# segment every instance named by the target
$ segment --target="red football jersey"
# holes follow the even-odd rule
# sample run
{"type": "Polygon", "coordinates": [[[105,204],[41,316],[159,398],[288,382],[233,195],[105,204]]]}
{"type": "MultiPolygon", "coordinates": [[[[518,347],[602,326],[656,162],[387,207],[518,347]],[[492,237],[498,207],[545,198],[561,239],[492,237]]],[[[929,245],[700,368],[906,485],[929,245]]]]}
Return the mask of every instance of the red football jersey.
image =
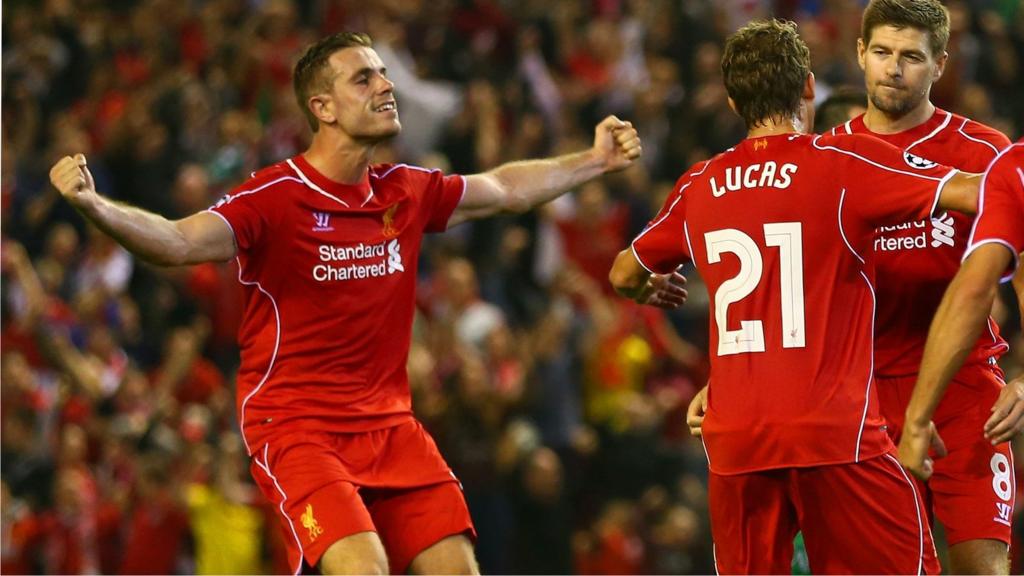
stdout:
{"type": "Polygon", "coordinates": [[[372,166],[360,185],[341,185],[319,174],[301,155],[260,171],[210,209],[230,224],[238,247],[239,280],[245,287],[245,312],[239,332],[241,359],[237,384],[237,406],[244,439],[251,454],[269,435],[298,428],[357,433],[392,426],[412,417],[406,369],[413,317],[417,263],[423,233],[444,230],[465,189],[465,178],[400,164],[372,166]]]}
{"type": "Polygon", "coordinates": [[[992,163],[982,179],[978,215],[971,233],[969,244],[964,259],[979,246],[988,243],[996,243],[1006,246],[1013,254],[1013,261],[1003,280],[1008,282],[1019,264],[1019,254],[1024,251],[1024,138],[1004,149],[992,163]]]}
{"type": "MultiPolygon", "coordinates": [[[[881,378],[914,375],[918,371],[931,322],[948,285],[957,272],[967,244],[973,218],[959,213],[943,213],[934,217],[882,227],[877,232],[873,247],[876,254],[877,276],[876,351],[876,372],[881,378]]],[[[905,151],[906,166],[925,166],[935,163],[951,166],[966,172],[981,173],[1009,141],[1003,134],[991,128],[958,115],[937,109],[928,121],[909,130],[894,134],[876,134],[867,129],[861,115],[832,132],[867,134],[883,140],[905,151]]],[[[989,318],[988,327],[979,339],[965,364],[994,361],[1009,348],[1000,336],[996,323],[989,318]]],[[[885,195],[890,192],[879,185],[875,192],[885,195]]]]}
{"type": "Polygon", "coordinates": [[[893,447],[885,432],[873,384],[874,256],[871,250],[875,227],[924,218],[932,213],[942,186],[956,171],[942,166],[908,167],[901,151],[875,139],[861,136],[820,136],[792,134],[745,140],[733,149],[694,167],[681,178],[662,211],[631,244],[637,258],[650,272],[667,273],[691,259],[709,288],[714,312],[710,321],[711,362],[708,404],[703,436],[712,472],[731,474],[776,468],[846,463],[876,457],[893,447]],[[880,187],[897,192],[883,199],[874,192],[880,187]]]}

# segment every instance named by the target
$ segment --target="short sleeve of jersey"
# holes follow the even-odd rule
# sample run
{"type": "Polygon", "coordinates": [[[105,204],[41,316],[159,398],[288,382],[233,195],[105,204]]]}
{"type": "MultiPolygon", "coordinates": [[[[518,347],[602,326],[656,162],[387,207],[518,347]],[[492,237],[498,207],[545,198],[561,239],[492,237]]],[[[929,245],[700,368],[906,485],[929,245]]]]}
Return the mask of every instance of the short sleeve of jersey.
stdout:
{"type": "Polygon", "coordinates": [[[951,168],[908,154],[881,140],[870,136],[855,134],[851,135],[822,136],[815,139],[813,146],[839,154],[837,178],[842,178],[842,186],[845,191],[844,212],[855,214],[873,226],[897,225],[905,222],[922,220],[931,216],[936,209],[941,188],[957,171],[951,168]]]}
{"type": "Polygon", "coordinates": [[[422,194],[421,199],[422,214],[425,232],[441,232],[446,229],[449,219],[461,200],[465,191],[466,181],[462,175],[445,175],[439,170],[428,171],[421,169],[412,168],[408,171],[408,181],[415,194],[422,194]]]}
{"type": "Polygon", "coordinates": [[[987,243],[997,243],[1003,245],[1012,252],[1014,269],[1019,263],[1019,255],[1024,249],[1024,144],[1018,143],[1010,147],[992,163],[982,182],[979,213],[970,240],[969,248],[965,254],[965,258],[978,247],[987,243]]]}
{"type": "Polygon", "coordinates": [[[208,210],[222,217],[232,230],[238,249],[242,251],[248,250],[260,242],[268,226],[267,216],[274,213],[274,208],[271,204],[275,195],[271,190],[261,190],[259,184],[251,180],[233,190],[216,204],[208,210]]]}
{"type": "Polygon", "coordinates": [[[635,256],[642,266],[651,273],[664,274],[672,272],[680,265],[692,260],[686,235],[686,200],[684,196],[691,181],[692,170],[678,180],[673,193],[669,195],[659,213],[633,241],[631,246],[635,256]]]}

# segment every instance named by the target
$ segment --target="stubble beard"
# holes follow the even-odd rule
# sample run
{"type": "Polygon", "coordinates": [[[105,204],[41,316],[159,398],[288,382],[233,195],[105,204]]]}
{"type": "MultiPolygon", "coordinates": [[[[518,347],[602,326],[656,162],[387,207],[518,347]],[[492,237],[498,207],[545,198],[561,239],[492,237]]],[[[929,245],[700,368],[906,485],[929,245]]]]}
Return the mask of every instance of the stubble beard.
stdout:
{"type": "Polygon", "coordinates": [[[879,95],[879,87],[868,96],[873,106],[887,115],[894,118],[901,118],[917,107],[924,97],[924,93],[908,93],[905,97],[897,98],[885,98],[879,95]]]}

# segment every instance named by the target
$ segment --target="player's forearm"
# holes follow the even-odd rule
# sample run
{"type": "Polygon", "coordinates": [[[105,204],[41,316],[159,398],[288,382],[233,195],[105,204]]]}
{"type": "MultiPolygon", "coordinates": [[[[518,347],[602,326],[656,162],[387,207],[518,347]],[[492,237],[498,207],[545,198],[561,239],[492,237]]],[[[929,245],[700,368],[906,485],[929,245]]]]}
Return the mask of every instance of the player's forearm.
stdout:
{"type": "Polygon", "coordinates": [[[508,212],[521,213],[554,199],[571,189],[603,174],[605,163],[600,153],[593,149],[585,151],[546,159],[521,161],[508,163],[496,168],[489,173],[499,184],[504,193],[503,211],[508,212]]]}
{"type": "Polygon", "coordinates": [[[969,276],[958,275],[947,291],[931,325],[917,381],[906,411],[906,422],[923,426],[927,426],[950,381],[963,364],[978,338],[995,296],[995,285],[971,281],[969,276]]]}
{"type": "Polygon", "coordinates": [[[958,172],[944,184],[939,197],[938,206],[945,210],[951,210],[972,216],[976,214],[978,210],[979,187],[982,178],[982,174],[977,174],[958,172]]]}
{"type": "Polygon", "coordinates": [[[157,265],[170,266],[186,264],[189,251],[189,245],[184,235],[176,225],[162,216],[104,198],[94,194],[88,201],[78,203],[75,207],[98,228],[113,238],[126,249],[141,259],[157,265]]]}
{"type": "Polygon", "coordinates": [[[619,253],[609,274],[609,281],[618,294],[630,299],[635,300],[641,296],[646,288],[650,273],[638,264],[631,248],[627,248],[619,253]]]}

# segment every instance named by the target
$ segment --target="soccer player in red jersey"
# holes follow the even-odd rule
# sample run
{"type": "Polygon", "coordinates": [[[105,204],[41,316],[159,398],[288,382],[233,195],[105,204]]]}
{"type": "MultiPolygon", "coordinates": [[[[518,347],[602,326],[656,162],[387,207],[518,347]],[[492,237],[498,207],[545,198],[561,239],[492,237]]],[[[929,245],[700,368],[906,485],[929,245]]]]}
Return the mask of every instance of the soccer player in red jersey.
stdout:
{"type": "MultiPolygon", "coordinates": [[[[963,264],[946,291],[930,329],[916,386],[911,395],[906,414],[907,425],[899,446],[900,459],[915,475],[927,480],[940,465],[926,455],[936,433],[931,421],[949,382],[953,379],[971,352],[994,301],[997,283],[1010,279],[1020,262],[1020,254],[1024,249],[1024,140],[1020,140],[1000,153],[986,172],[982,181],[978,215],[973,227],[963,264]]],[[[984,424],[984,436],[994,445],[1005,444],[1024,427],[1024,376],[1012,382],[1003,390],[984,424]]],[[[1014,469],[1011,451],[1008,456],[991,459],[991,488],[998,498],[995,510],[984,510],[997,520],[1008,524],[1014,505],[1014,469]]],[[[1024,302],[1019,303],[1024,313],[1024,302]]]]}
{"type": "MultiPolygon", "coordinates": [[[[864,9],[858,55],[869,97],[866,113],[833,129],[832,133],[870,134],[904,150],[906,165],[912,169],[925,168],[935,162],[969,172],[983,172],[1010,140],[995,129],[935,107],[929,100],[931,86],[942,74],[948,60],[949,16],[939,0],[874,0],[864,9]]],[[[1009,348],[990,317],[934,414],[935,423],[949,453],[937,463],[925,489],[935,517],[944,525],[950,550],[950,570],[955,573],[1006,573],[1011,532],[1009,518],[993,513],[1013,500],[1013,488],[1008,495],[993,488],[999,463],[1012,459],[1009,441],[992,446],[980,432],[1005,384],[996,360],[1009,348]]],[[[882,413],[888,422],[890,436],[898,443],[902,433],[923,434],[927,430],[903,428],[905,413],[924,350],[929,325],[966,249],[972,221],[968,216],[951,213],[879,228],[873,246],[876,258],[877,290],[875,365],[882,413]]],[[[875,189],[883,197],[896,192],[880,186],[875,189]]]]}
{"type": "Polygon", "coordinates": [[[939,208],[975,211],[978,179],[939,165],[908,167],[900,150],[871,137],[800,134],[813,120],[814,81],[809,69],[809,53],[792,23],[773,21],[751,23],[728,38],[721,65],[730,103],[748,125],[748,138],[733,148],[686,171],[655,220],[617,257],[609,278],[620,294],[644,300],[653,282],[691,260],[707,284],[713,305],[710,326],[711,364],[703,438],[709,464],[709,508],[719,573],[789,573],[795,532],[803,531],[811,569],[814,573],[937,573],[939,569],[923,502],[911,477],[899,464],[878,407],[872,358],[874,319],[875,254],[871,251],[875,227],[928,217],[939,208]],[[884,198],[875,193],[878,188],[897,191],[884,198]]]}
{"type": "Polygon", "coordinates": [[[237,408],[253,476],[265,495],[279,509],[293,571],[300,573],[304,562],[326,573],[476,573],[472,549],[473,527],[458,481],[412,412],[406,365],[411,336],[417,261],[423,234],[493,214],[525,211],[603,173],[628,167],[641,154],[639,137],[630,124],[610,116],[598,125],[592,149],[556,158],[509,163],[488,172],[464,177],[402,164],[372,165],[374,147],[401,131],[392,82],[366,34],[339,33],[320,40],[306,51],[295,67],[293,87],[314,135],[308,151],[258,172],[209,210],[175,221],[110,201],[97,194],[83,155],[62,158],[51,170],[51,183],[88,219],[142,259],[165,266],[236,259],[245,293],[245,313],[239,336],[241,352],[237,408]]]}

